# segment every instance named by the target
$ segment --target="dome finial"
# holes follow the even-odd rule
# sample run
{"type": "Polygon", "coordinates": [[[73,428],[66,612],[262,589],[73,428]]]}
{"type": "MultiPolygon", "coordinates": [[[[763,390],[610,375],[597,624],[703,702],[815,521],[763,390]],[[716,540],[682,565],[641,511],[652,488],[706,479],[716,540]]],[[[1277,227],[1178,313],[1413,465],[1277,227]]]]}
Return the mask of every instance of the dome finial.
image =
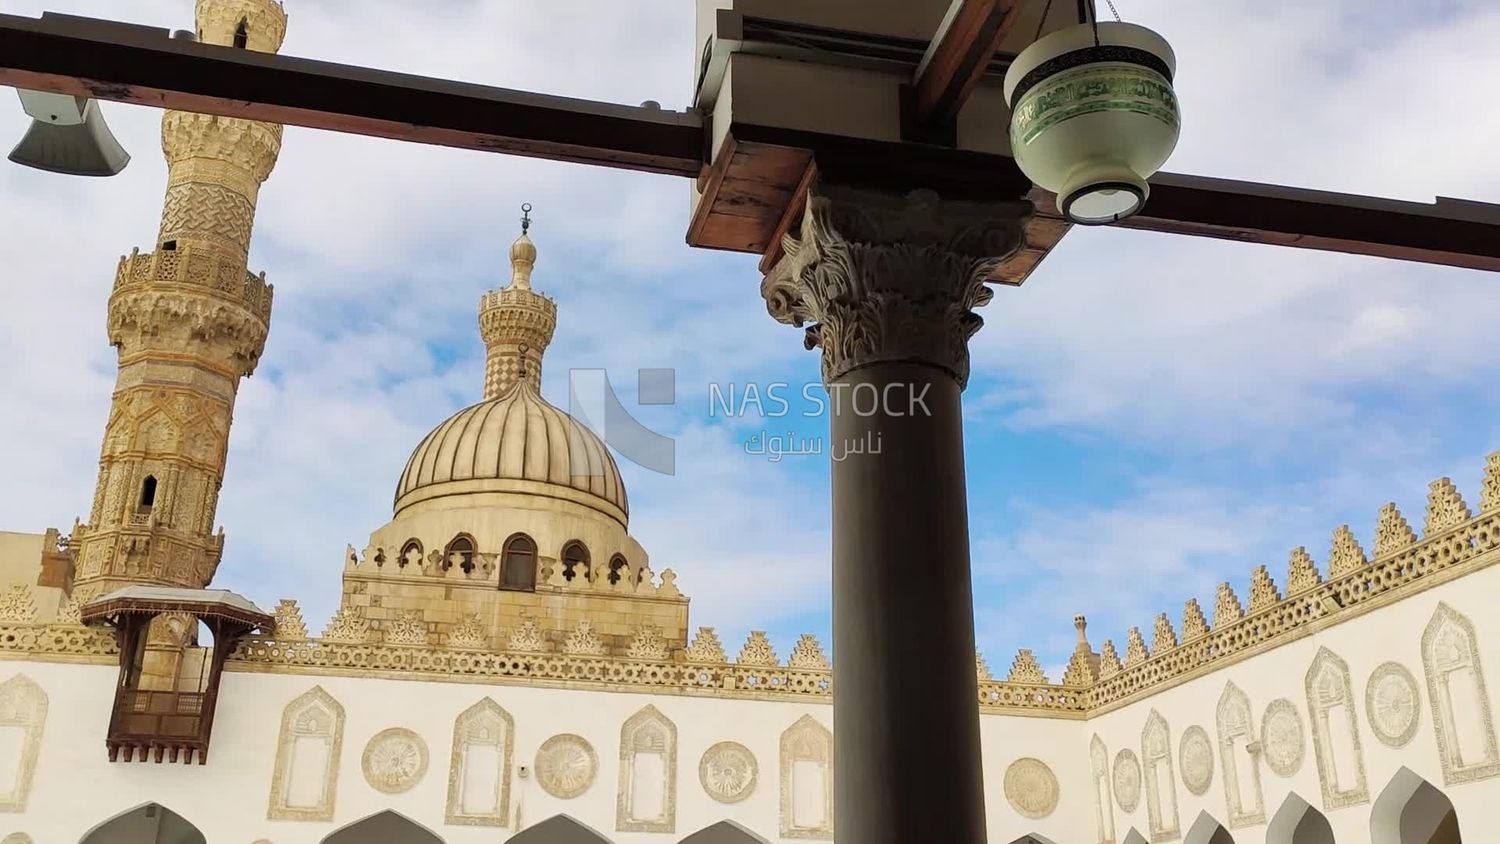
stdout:
{"type": "Polygon", "coordinates": [[[528,234],[531,221],[529,214],[532,208],[531,203],[523,203],[521,207],[523,212],[521,220],[521,233],[510,249],[510,258],[512,269],[512,277],[509,288],[531,290],[530,277],[537,255],[537,251],[528,234]]]}

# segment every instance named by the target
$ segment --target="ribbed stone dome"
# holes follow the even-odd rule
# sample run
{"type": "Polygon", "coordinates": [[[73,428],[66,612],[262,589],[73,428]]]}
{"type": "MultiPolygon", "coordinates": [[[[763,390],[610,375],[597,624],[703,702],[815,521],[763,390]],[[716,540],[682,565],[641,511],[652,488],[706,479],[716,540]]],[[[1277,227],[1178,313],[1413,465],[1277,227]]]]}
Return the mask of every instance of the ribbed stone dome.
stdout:
{"type": "Polygon", "coordinates": [[[397,517],[406,508],[422,502],[447,499],[453,507],[475,506],[464,498],[472,495],[497,492],[519,494],[570,501],[596,510],[625,526],[628,521],[628,498],[616,464],[607,447],[592,431],[543,399],[529,380],[521,379],[497,397],[463,409],[436,427],[415,449],[397,486],[394,507],[397,517]]]}

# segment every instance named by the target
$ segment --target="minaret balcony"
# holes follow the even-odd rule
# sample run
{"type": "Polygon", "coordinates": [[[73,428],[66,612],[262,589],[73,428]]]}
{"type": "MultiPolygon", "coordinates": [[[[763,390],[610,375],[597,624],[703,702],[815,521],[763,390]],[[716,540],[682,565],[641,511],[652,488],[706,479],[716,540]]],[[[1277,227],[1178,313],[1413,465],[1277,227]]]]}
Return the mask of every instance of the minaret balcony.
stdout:
{"type": "Polygon", "coordinates": [[[259,275],[245,271],[242,261],[209,251],[195,250],[190,244],[174,248],[164,248],[152,253],[141,253],[138,249],[120,259],[114,286],[114,293],[166,284],[204,289],[219,297],[236,301],[265,323],[269,322],[274,289],[265,279],[264,272],[259,275]]]}

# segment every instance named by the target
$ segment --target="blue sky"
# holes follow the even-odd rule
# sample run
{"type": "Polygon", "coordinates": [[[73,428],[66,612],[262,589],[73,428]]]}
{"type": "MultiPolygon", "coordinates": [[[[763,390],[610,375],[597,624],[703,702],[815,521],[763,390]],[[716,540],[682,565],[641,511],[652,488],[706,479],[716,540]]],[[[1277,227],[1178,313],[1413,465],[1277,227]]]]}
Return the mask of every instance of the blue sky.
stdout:
{"type": "MultiPolygon", "coordinates": [[[[828,640],[828,464],[810,456],[773,463],[743,453],[747,435],[785,422],[710,417],[708,384],[816,381],[817,357],[763,311],[754,257],[692,251],[683,245],[689,188],[677,180],[290,129],[279,168],[263,190],[251,263],[277,285],[272,335],[260,369],[242,388],[219,516],[229,535],[220,581],[266,604],[293,595],[317,628],[336,604],[342,554],[387,520],[396,476],[425,431],[481,395],[482,353],[473,317],[480,293],[503,282],[521,201],[535,204],[536,285],[559,300],[560,327],[545,366],[545,394],[565,406],[568,367],[606,367],[627,385],[638,367],[676,368],[679,405],[642,411],[642,418],[678,438],[678,475],[666,478],[626,464],[634,534],[692,598],[693,624],[716,626],[732,651],[751,628],[769,630],[783,656],[803,630],[828,640]]],[[[1485,453],[1500,448],[1494,326],[1500,323],[1500,279],[1474,272],[1127,231],[1073,232],[1023,288],[999,290],[973,343],[974,375],[965,402],[979,643],[998,673],[1026,646],[1056,675],[1073,643],[1072,615],[1087,613],[1095,647],[1166,610],[1178,626],[1186,598],[1211,606],[1215,584],[1226,579],[1245,597],[1250,569],[1263,563],[1282,581],[1289,549],[1305,544],[1322,566],[1334,527],[1348,522],[1369,549],[1377,508],[1393,499],[1419,524],[1428,480],[1450,474],[1474,504],[1485,453]]],[[[1500,9],[1482,2],[1181,2],[1124,0],[1121,14],[1161,30],[1178,49],[1185,132],[1169,170],[1423,200],[1439,194],[1500,202],[1500,111],[1476,99],[1477,81],[1500,78],[1500,9]]],[[[136,160],[118,179],[82,182],[0,167],[0,265],[7,268],[0,324],[0,459],[12,481],[0,487],[0,530],[66,529],[88,506],[115,363],[103,333],[105,300],[117,256],[154,240],[164,182],[155,111],[112,105],[106,114],[136,160]]],[[[292,19],[285,52],[603,100],[685,105],[694,55],[687,3],[479,2],[428,3],[420,17],[395,0],[287,0],[292,19]]],[[[63,11],[182,27],[192,17],[189,0],[20,0],[14,12],[63,11]]],[[[20,135],[20,109],[0,109],[0,137],[20,135]]]]}

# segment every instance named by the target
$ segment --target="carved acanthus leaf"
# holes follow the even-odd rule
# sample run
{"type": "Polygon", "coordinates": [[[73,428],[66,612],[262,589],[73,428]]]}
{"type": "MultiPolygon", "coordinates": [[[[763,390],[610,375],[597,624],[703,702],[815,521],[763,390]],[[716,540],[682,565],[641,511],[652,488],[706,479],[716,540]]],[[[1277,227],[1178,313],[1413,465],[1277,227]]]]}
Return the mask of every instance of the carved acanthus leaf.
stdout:
{"type": "Polygon", "coordinates": [[[1045,684],[1049,682],[1034,654],[1031,650],[1023,648],[1019,650],[1013,661],[1007,681],[1014,683],[1045,684]]]}
{"type": "Polygon", "coordinates": [[[1209,632],[1208,623],[1200,605],[1196,599],[1190,599],[1185,604],[1184,608],[1182,642],[1188,642],[1204,636],[1209,632]]]}
{"type": "Polygon", "coordinates": [[[1430,486],[1426,517],[1424,528],[1424,535],[1429,536],[1459,525],[1471,519],[1472,514],[1459,492],[1450,479],[1445,477],[1432,482],[1430,486]]]}
{"type": "Polygon", "coordinates": [[[1232,587],[1228,582],[1222,582],[1217,589],[1213,623],[1214,629],[1218,629],[1241,620],[1244,615],[1244,609],[1232,587]]]}
{"type": "Polygon", "coordinates": [[[785,254],[761,285],[772,318],[799,327],[811,321],[803,344],[823,349],[823,377],[830,382],[861,366],[880,361],[921,361],[944,369],[963,385],[969,372],[967,341],[983,323],[973,310],[987,303],[993,294],[984,284],[995,267],[1019,248],[1031,206],[1028,202],[981,203],[943,200],[930,191],[915,191],[905,196],[865,189],[819,184],[810,189],[797,238],[788,237],[785,254]]]}
{"type": "Polygon", "coordinates": [[[813,634],[802,634],[793,649],[788,660],[788,667],[813,670],[827,670],[831,667],[821,645],[813,634]]]}
{"type": "Polygon", "coordinates": [[[1280,602],[1281,596],[1266,566],[1262,565],[1256,568],[1252,573],[1250,591],[1250,604],[1249,611],[1253,613],[1274,606],[1280,602]]]}
{"type": "Polygon", "coordinates": [[[1129,668],[1146,661],[1149,656],[1143,636],[1139,627],[1131,627],[1128,632],[1126,650],[1124,661],[1124,667],[1129,668]]]}
{"type": "Polygon", "coordinates": [[[303,641],[308,639],[308,631],[299,607],[296,601],[292,599],[281,599],[275,610],[275,622],[274,635],[276,639],[283,641],[303,641]]]}
{"type": "Polygon", "coordinates": [[[736,661],[740,665],[765,666],[777,666],[779,662],[773,648],[764,631],[752,631],[742,648],[736,661]]]}
{"type": "Polygon", "coordinates": [[[1288,596],[1316,587],[1323,581],[1314,561],[1305,547],[1300,546],[1292,550],[1289,561],[1286,587],[1288,596]]]}
{"type": "Polygon", "coordinates": [[[704,664],[722,664],[727,663],[727,655],[720,640],[712,627],[700,627],[698,633],[685,651],[685,656],[688,662],[704,664]]]}
{"type": "Polygon", "coordinates": [[[606,651],[605,645],[593,629],[592,623],[583,619],[572,632],[570,632],[564,643],[563,652],[568,654],[581,655],[603,655],[606,651]]]}
{"type": "Polygon", "coordinates": [[[1154,626],[1152,647],[1151,652],[1155,654],[1161,654],[1178,646],[1178,640],[1175,632],[1166,613],[1162,613],[1157,616],[1154,626]]]}
{"type": "Polygon", "coordinates": [[[627,647],[627,656],[634,659],[653,660],[659,661],[667,659],[670,654],[670,650],[658,627],[653,625],[641,625],[627,647]]]}
{"type": "Polygon", "coordinates": [[[1417,536],[1407,520],[1394,503],[1387,503],[1380,511],[1377,524],[1377,533],[1375,551],[1377,557],[1381,557],[1404,550],[1417,543],[1417,536]]]}
{"type": "Polygon", "coordinates": [[[1344,525],[1336,530],[1333,538],[1329,561],[1329,578],[1338,578],[1359,570],[1368,563],[1364,550],[1348,525],[1344,525]]]}

